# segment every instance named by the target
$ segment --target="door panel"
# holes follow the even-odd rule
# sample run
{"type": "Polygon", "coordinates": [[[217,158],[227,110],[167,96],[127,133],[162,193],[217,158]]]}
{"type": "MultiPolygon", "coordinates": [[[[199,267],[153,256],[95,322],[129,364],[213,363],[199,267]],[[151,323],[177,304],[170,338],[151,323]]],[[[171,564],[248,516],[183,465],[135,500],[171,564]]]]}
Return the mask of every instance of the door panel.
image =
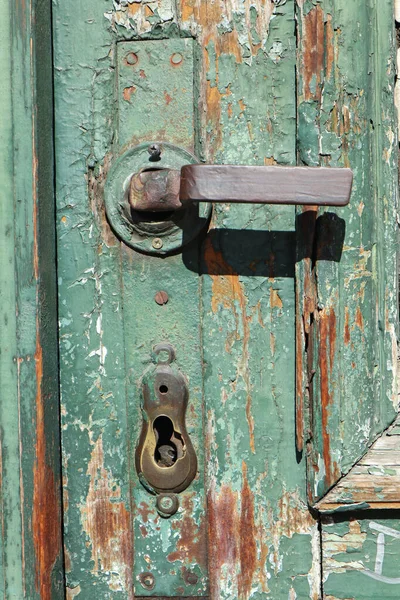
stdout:
{"type": "MultiPolygon", "coordinates": [[[[394,223],[380,195],[384,173],[393,168],[394,138],[374,131],[392,124],[391,112],[377,115],[375,101],[388,83],[380,66],[380,78],[364,81],[371,62],[360,31],[370,26],[377,10],[339,1],[181,1],[56,3],[54,9],[56,164],[65,563],[67,598],[200,597],[225,600],[270,597],[274,599],[321,598],[321,539],[317,513],[307,506],[323,495],[360,456],[393,416],[393,362],[387,367],[394,336],[395,284],[383,263],[392,256],[394,223]],[[141,143],[173,144],[209,163],[266,165],[293,164],[352,166],[356,177],[350,209],[320,213],[280,206],[217,205],[192,242],[170,252],[168,233],[155,237],[152,219],[135,239],[124,239],[106,209],[116,190],[111,185],[119,164],[141,143]],[[176,355],[172,366],[186,379],[189,399],[185,422],[198,462],[196,479],[178,495],[179,510],[169,518],[160,515],[148,484],[138,474],[135,453],[146,417],[143,383],[157,368],[156,345],[170,343],[176,355]],[[375,246],[388,233],[388,255],[375,246]],[[385,166],[378,156],[386,149],[385,166]],[[374,225],[379,213],[384,224],[374,225]]],[[[388,183],[385,197],[392,208],[393,185],[388,183]]],[[[387,36],[389,15],[379,21],[387,36]]],[[[184,224],[182,238],[186,243],[191,225],[184,224]]],[[[338,590],[326,588],[327,599],[338,590]]],[[[326,580],[330,568],[325,556],[326,580]]]]}

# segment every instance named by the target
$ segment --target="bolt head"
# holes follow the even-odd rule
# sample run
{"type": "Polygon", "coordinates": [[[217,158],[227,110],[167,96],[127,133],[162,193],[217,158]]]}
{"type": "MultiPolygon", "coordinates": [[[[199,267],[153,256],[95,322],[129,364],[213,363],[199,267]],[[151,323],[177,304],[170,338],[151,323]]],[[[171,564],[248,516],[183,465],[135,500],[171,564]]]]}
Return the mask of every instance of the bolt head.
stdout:
{"type": "Polygon", "coordinates": [[[178,497],[174,494],[160,494],[157,498],[156,503],[156,507],[161,517],[167,518],[175,514],[179,507],[179,502],[178,497]]]}
{"type": "Polygon", "coordinates": [[[130,52],[126,55],[125,59],[127,64],[132,65],[133,65],[137,64],[138,60],[138,56],[134,52],[130,52]]]}
{"type": "Polygon", "coordinates": [[[163,247],[163,243],[162,239],[157,237],[158,238],[154,238],[152,242],[152,245],[154,249],[160,249],[163,247]]]}
{"type": "Polygon", "coordinates": [[[155,295],[154,300],[155,298],[155,302],[159,305],[164,305],[168,303],[169,297],[166,291],[158,291],[155,295]]]}
{"type": "Polygon", "coordinates": [[[155,583],[155,579],[152,573],[147,572],[140,574],[140,582],[143,587],[147,589],[151,589],[154,587],[155,583]]]}

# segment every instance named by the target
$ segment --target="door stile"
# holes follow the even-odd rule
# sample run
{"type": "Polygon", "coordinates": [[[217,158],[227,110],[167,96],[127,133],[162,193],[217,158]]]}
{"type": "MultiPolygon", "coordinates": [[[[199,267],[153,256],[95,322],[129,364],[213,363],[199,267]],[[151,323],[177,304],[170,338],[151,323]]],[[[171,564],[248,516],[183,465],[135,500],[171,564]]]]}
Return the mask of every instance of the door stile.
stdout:
{"type": "Polygon", "coordinates": [[[0,7],[2,36],[1,65],[2,81],[0,101],[2,114],[1,125],[1,269],[0,296],[2,313],[0,367],[1,395],[0,401],[1,443],[1,511],[2,531],[0,562],[0,593],[3,598],[61,600],[64,596],[60,467],[56,282],[53,171],[53,109],[52,86],[51,2],[2,2],[0,7]]]}

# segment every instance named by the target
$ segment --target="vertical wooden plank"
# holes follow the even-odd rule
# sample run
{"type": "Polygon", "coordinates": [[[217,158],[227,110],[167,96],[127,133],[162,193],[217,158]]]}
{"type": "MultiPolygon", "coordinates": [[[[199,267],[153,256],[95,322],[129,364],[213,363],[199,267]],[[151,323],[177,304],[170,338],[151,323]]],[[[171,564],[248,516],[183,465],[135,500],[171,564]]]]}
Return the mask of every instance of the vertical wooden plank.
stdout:
{"type": "Polygon", "coordinates": [[[108,30],[103,5],[96,2],[79,3],[79,7],[68,2],[56,2],[53,15],[54,33],[58,253],[61,401],[62,423],[64,503],[64,532],[66,563],[66,597],[132,598],[132,547],[129,484],[127,460],[126,390],[121,292],[120,247],[106,220],[102,190],[109,163],[113,137],[115,76],[113,57],[112,34],[108,30]]]}
{"type": "MultiPolygon", "coordinates": [[[[0,211],[1,233],[0,237],[2,264],[0,271],[0,294],[2,309],[2,341],[0,355],[0,379],[2,394],[0,406],[1,412],[1,528],[2,534],[0,567],[1,571],[0,590],[4,598],[23,595],[22,534],[20,475],[19,431],[17,366],[15,360],[17,353],[17,342],[16,338],[17,326],[15,303],[16,286],[14,240],[14,167],[13,156],[9,149],[13,147],[13,137],[12,118],[7,118],[0,121],[0,168],[1,194],[0,211]],[[4,395],[6,389],[8,398],[4,395]]],[[[11,6],[4,1],[1,6],[0,32],[2,39],[6,41],[4,49],[0,54],[0,71],[3,84],[0,90],[0,103],[3,114],[12,115],[11,46],[11,6]]]]}
{"type": "MultiPolygon", "coordinates": [[[[295,259],[295,213],[291,207],[215,206],[213,222],[204,247],[203,283],[203,311],[204,377],[207,427],[206,452],[208,499],[210,581],[212,598],[257,598],[269,595],[275,599],[319,597],[319,558],[317,525],[306,506],[304,465],[296,454],[294,409],[295,387],[294,275],[295,259]]],[[[205,157],[208,162],[243,164],[293,164],[295,160],[295,72],[294,1],[272,5],[237,3],[232,8],[207,1],[203,23],[204,55],[203,93],[200,113],[204,115],[202,143],[205,157]]]]}
{"type": "MultiPolygon", "coordinates": [[[[396,195],[393,173],[396,168],[396,137],[393,108],[393,16],[390,2],[378,7],[375,3],[348,3],[340,0],[317,2],[298,0],[299,45],[298,130],[298,151],[301,164],[352,167],[354,176],[351,204],[345,209],[323,211],[317,220],[312,275],[315,300],[310,307],[298,305],[298,322],[313,322],[310,342],[307,347],[309,369],[304,379],[310,381],[311,411],[308,451],[308,490],[310,502],[324,494],[354,464],[380,432],[393,420],[397,406],[396,369],[397,286],[396,281],[396,195]],[[370,31],[372,36],[364,36],[361,31],[370,31]]],[[[309,295],[309,275],[304,271],[299,278],[302,297],[309,295]]],[[[303,362],[307,361],[304,349],[303,362]]],[[[302,392],[307,396],[305,385],[302,392]]]]}
{"type": "Polygon", "coordinates": [[[2,509],[2,555],[4,568],[1,580],[3,598],[33,598],[52,599],[64,597],[61,531],[60,459],[58,407],[57,342],[53,172],[51,20],[49,3],[17,3],[9,6],[2,2],[2,38],[4,42],[0,57],[3,62],[2,113],[1,159],[3,167],[1,204],[3,232],[1,236],[3,265],[1,290],[3,314],[1,364],[1,441],[2,470],[1,487],[2,509]]]}

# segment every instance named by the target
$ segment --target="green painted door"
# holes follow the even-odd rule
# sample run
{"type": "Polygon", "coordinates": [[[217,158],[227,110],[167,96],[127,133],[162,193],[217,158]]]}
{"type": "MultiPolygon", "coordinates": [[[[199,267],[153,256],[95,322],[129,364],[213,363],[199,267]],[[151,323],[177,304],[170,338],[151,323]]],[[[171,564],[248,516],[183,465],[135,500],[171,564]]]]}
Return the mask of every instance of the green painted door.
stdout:
{"type": "Polygon", "coordinates": [[[372,494],[353,500],[344,495],[329,508],[314,506],[347,473],[394,418],[397,406],[396,367],[397,306],[395,270],[396,200],[396,137],[393,106],[394,64],[392,3],[374,0],[86,0],[53,1],[57,231],[62,453],[66,597],[85,600],[181,597],[238,600],[269,598],[273,600],[397,598],[400,592],[396,573],[394,548],[399,542],[400,520],[386,521],[385,509],[393,507],[384,497],[375,515],[361,513],[374,508],[372,494]],[[129,175],[143,168],[177,167],[199,161],[213,164],[338,166],[351,168],[355,176],[350,206],[338,210],[221,203],[191,207],[184,217],[130,210],[129,175]],[[177,492],[159,484],[191,446],[193,472],[177,492]],[[180,397],[179,427],[170,409],[150,414],[148,407],[180,397]],[[381,558],[384,535],[387,539],[386,572],[375,565],[375,545],[381,558]],[[162,144],[160,161],[147,150],[154,143],[162,144]],[[143,467],[140,458],[146,450],[156,466],[143,467]],[[160,488],[168,493],[160,506],[160,488]]]}

